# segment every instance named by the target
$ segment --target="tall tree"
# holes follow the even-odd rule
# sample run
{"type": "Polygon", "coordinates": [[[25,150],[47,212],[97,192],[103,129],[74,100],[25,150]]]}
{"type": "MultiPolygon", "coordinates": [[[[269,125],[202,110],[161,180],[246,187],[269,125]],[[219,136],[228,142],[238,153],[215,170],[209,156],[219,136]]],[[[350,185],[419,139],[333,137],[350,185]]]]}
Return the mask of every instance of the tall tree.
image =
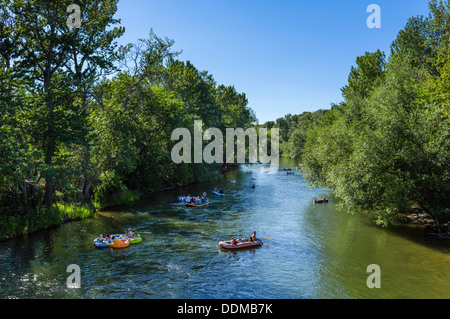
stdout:
{"type": "Polygon", "coordinates": [[[430,62],[430,60],[433,56],[433,52],[427,43],[428,33],[428,25],[426,19],[422,16],[417,16],[409,19],[404,29],[400,30],[396,38],[391,45],[391,59],[398,57],[406,57],[412,67],[419,68],[425,67],[429,71],[431,71],[433,66],[430,62]]]}
{"type": "Polygon", "coordinates": [[[344,98],[348,99],[354,96],[359,96],[363,98],[367,97],[374,87],[377,79],[379,79],[383,74],[385,67],[385,54],[378,49],[376,52],[372,53],[366,52],[365,55],[357,57],[356,62],[357,66],[355,68],[352,65],[348,80],[348,84],[342,88],[342,91],[344,98]]]}
{"type": "Polygon", "coordinates": [[[18,35],[21,40],[21,48],[24,54],[18,61],[19,66],[29,80],[27,84],[27,90],[34,93],[37,97],[38,112],[45,124],[42,128],[41,145],[45,154],[45,186],[44,205],[52,206],[55,189],[55,167],[54,158],[59,143],[71,143],[74,136],[77,132],[83,136],[84,117],[74,116],[69,120],[65,117],[77,112],[73,101],[76,97],[68,98],[70,92],[85,85],[99,72],[98,67],[108,67],[108,59],[114,49],[113,40],[123,33],[123,29],[116,29],[106,32],[106,28],[119,22],[112,18],[116,10],[117,0],[79,1],[82,15],[81,28],[71,28],[67,24],[67,7],[72,4],[70,0],[61,1],[53,0],[6,0],[15,19],[15,25],[18,35]]]}

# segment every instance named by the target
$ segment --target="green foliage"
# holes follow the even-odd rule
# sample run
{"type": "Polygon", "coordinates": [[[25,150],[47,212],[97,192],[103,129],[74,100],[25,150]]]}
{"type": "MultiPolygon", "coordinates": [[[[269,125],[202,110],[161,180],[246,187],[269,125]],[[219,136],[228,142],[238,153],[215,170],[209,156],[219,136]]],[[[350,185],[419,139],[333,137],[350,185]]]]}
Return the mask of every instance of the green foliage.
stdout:
{"type": "Polygon", "coordinates": [[[313,186],[322,185],[333,188],[343,208],[351,212],[362,210],[369,211],[377,215],[376,224],[384,226],[396,223],[400,213],[408,212],[413,207],[418,207],[435,218],[437,226],[448,221],[450,188],[450,123],[448,119],[449,84],[448,69],[448,34],[449,12],[447,3],[432,1],[430,5],[431,11],[429,19],[411,18],[391,46],[392,54],[388,62],[384,64],[384,57],[379,51],[357,58],[357,67],[351,70],[348,84],[342,90],[347,101],[329,111],[316,125],[309,128],[302,157],[304,174],[313,186]]]}
{"type": "Polygon", "coordinates": [[[113,171],[105,171],[100,177],[99,183],[96,186],[94,192],[94,198],[93,202],[96,208],[101,210],[107,207],[112,206],[123,204],[132,201],[136,200],[140,197],[138,192],[129,190],[123,183],[120,177],[113,171]]]}
{"type": "Polygon", "coordinates": [[[321,110],[313,112],[307,112],[297,115],[289,114],[282,118],[278,118],[275,122],[271,121],[265,123],[259,127],[267,128],[269,133],[272,128],[278,128],[280,131],[280,152],[282,156],[295,159],[300,160],[302,156],[305,142],[307,137],[307,132],[310,126],[316,124],[327,111],[321,110]]]}
{"type": "Polygon", "coordinates": [[[82,0],[78,2],[83,13],[82,29],[70,29],[67,25],[67,8],[71,3],[70,1],[42,0],[6,0],[2,6],[2,10],[6,17],[0,29],[8,38],[1,44],[7,49],[0,63],[7,67],[5,75],[8,79],[7,97],[17,101],[17,107],[26,105],[28,109],[22,128],[26,128],[29,140],[44,156],[45,168],[39,171],[45,186],[44,202],[47,207],[51,207],[54,201],[54,195],[59,183],[66,180],[58,177],[58,171],[64,170],[67,160],[59,152],[61,147],[67,147],[74,144],[86,144],[87,128],[86,124],[88,91],[101,71],[106,72],[111,70],[116,57],[114,40],[125,32],[122,28],[109,28],[120,22],[112,17],[117,9],[117,0],[108,0],[94,1],[82,0]],[[12,54],[17,51],[21,54],[12,54]]]}
{"type": "Polygon", "coordinates": [[[400,31],[397,37],[391,45],[391,59],[398,56],[404,59],[406,58],[410,65],[415,68],[425,68],[432,72],[433,66],[429,61],[434,56],[433,51],[429,45],[427,45],[427,23],[423,16],[419,16],[417,17],[413,17],[409,19],[404,29],[400,31]]]}
{"type": "Polygon", "coordinates": [[[3,210],[0,213],[0,240],[11,238],[16,236],[29,234],[43,229],[59,225],[65,222],[92,217],[94,213],[93,208],[86,205],[72,204],[57,204],[49,208],[45,206],[41,206],[31,212],[25,216],[21,215],[10,215],[10,212],[3,210]]]}
{"type": "Polygon", "coordinates": [[[174,129],[184,127],[193,131],[194,118],[202,120],[207,127],[249,127],[256,119],[244,93],[240,93],[232,86],[218,85],[207,71],[199,71],[192,63],[175,60],[180,52],[173,51],[174,40],[159,37],[151,30],[147,39],[118,48],[116,41],[124,32],[115,16],[118,0],[78,1],[82,14],[81,29],[67,28],[67,7],[73,2],[50,0],[5,0],[0,3],[0,149],[0,225],[3,238],[59,224],[63,221],[90,215],[83,207],[91,203],[100,209],[138,199],[140,194],[157,191],[164,188],[198,182],[216,177],[221,165],[185,164],[175,165],[171,159],[171,150],[175,143],[170,137],[174,129]]]}
{"type": "Polygon", "coordinates": [[[342,92],[345,99],[349,99],[353,96],[357,96],[363,98],[367,97],[368,95],[373,89],[376,84],[376,80],[380,80],[383,74],[385,66],[385,54],[378,49],[376,52],[372,53],[366,52],[364,56],[357,57],[356,61],[357,67],[351,67],[350,74],[348,80],[348,84],[342,88],[342,92]]]}

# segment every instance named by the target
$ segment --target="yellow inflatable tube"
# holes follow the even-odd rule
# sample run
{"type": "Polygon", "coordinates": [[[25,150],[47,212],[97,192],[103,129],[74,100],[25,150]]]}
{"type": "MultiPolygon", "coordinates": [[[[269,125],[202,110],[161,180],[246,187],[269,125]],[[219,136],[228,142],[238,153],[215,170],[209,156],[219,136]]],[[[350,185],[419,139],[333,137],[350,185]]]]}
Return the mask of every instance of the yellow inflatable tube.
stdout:
{"type": "Polygon", "coordinates": [[[115,249],[119,249],[128,247],[129,245],[130,244],[128,239],[116,239],[114,242],[110,243],[110,247],[115,249]]]}

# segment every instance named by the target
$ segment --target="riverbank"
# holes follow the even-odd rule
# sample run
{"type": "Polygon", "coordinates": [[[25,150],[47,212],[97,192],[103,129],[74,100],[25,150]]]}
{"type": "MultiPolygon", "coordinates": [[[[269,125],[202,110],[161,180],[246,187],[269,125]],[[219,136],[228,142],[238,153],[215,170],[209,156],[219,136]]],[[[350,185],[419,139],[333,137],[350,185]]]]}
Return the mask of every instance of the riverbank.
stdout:
{"type": "MultiPolygon", "coordinates": [[[[437,237],[443,239],[450,239],[450,222],[444,223],[437,223],[435,219],[430,215],[424,212],[418,208],[411,208],[408,212],[400,213],[395,217],[395,221],[392,222],[391,226],[395,228],[408,228],[423,234],[427,236],[433,237],[437,237]]],[[[377,224],[377,220],[378,214],[373,212],[367,212],[363,213],[368,216],[374,224],[377,224]]]]}
{"type": "Polygon", "coordinates": [[[54,205],[50,208],[41,206],[25,215],[0,215],[0,241],[4,241],[50,228],[59,226],[72,221],[76,221],[88,218],[93,217],[95,213],[94,207],[90,204],[69,204],[59,203],[54,205]]]}
{"type": "Polygon", "coordinates": [[[436,221],[432,216],[421,211],[417,209],[413,209],[410,213],[401,215],[399,219],[401,220],[403,226],[419,230],[424,232],[428,235],[441,238],[450,240],[450,226],[448,222],[443,224],[438,225],[436,221]]]}
{"type": "MultiPolygon", "coordinates": [[[[193,182],[187,184],[165,187],[157,191],[151,192],[141,192],[124,188],[117,192],[101,199],[95,198],[89,203],[80,204],[58,203],[49,208],[41,206],[25,215],[17,214],[16,215],[10,214],[4,212],[0,213],[0,242],[12,239],[54,227],[57,227],[69,222],[92,218],[97,213],[109,208],[134,202],[146,196],[150,196],[154,194],[188,186],[197,184],[200,182],[193,182]]],[[[218,176],[230,171],[239,169],[239,164],[226,164],[219,168],[216,174],[210,176],[210,181],[218,176]]]]}

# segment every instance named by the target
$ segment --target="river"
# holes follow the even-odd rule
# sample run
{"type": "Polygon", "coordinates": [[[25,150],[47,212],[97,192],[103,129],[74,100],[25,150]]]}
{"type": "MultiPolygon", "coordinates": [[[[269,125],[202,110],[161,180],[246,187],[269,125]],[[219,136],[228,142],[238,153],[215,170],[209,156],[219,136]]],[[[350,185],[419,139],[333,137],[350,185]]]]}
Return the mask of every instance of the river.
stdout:
{"type": "MultiPolygon", "coordinates": [[[[275,174],[264,174],[259,165],[249,165],[228,173],[221,180],[197,185],[185,189],[158,193],[129,204],[96,214],[94,218],[70,223],[34,234],[0,243],[0,298],[80,299],[93,298],[206,299],[227,299],[366,298],[450,298],[450,242],[424,236],[416,231],[378,228],[364,215],[351,215],[339,211],[331,194],[324,189],[310,189],[301,174],[289,175],[282,171],[275,174]],[[94,248],[92,241],[100,234],[123,233],[130,226],[143,237],[142,243],[120,250],[94,248]],[[220,250],[218,241],[251,236],[254,230],[264,243],[261,248],[231,252],[220,250]],[[188,208],[176,202],[178,195],[199,193],[208,192],[211,203],[207,208],[188,208]],[[81,273],[81,289],[67,288],[67,267],[72,264],[79,265],[81,273]],[[366,282],[371,273],[366,270],[370,264],[379,264],[381,288],[368,289],[366,282]],[[225,188],[226,196],[220,197],[209,193],[215,185],[225,188]],[[311,199],[324,196],[331,200],[328,204],[313,204],[311,199]],[[256,188],[249,187],[254,183],[256,188]]],[[[295,167],[296,163],[282,158],[280,167],[295,167]]]]}

